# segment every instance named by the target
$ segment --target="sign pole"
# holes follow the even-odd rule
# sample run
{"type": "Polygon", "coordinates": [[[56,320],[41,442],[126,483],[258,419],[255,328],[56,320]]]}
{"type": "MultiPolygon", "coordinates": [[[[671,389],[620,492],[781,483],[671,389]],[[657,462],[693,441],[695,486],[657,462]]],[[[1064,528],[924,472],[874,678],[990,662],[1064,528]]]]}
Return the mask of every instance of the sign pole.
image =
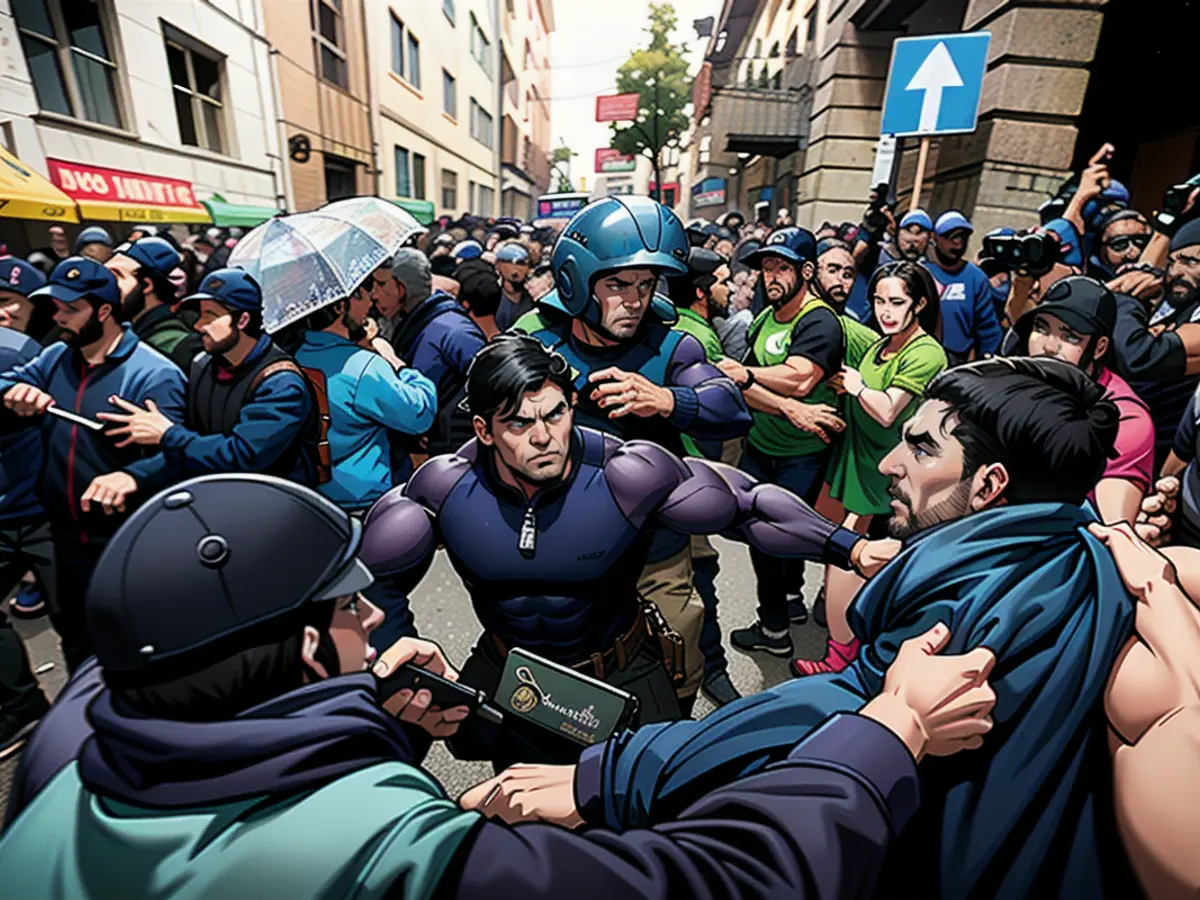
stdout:
{"type": "Polygon", "coordinates": [[[929,136],[922,136],[920,142],[912,195],[910,201],[909,212],[913,212],[919,208],[930,141],[929,136]]]}

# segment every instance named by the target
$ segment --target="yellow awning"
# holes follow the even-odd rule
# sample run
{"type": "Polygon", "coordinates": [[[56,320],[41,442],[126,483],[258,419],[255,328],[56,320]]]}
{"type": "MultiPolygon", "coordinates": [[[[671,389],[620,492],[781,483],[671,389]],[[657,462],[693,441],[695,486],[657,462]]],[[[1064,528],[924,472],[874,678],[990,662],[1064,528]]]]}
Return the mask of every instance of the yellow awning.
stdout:
{"type": "Polygon", "coordinates": [[[86,220],[155,223],[211,223],[211,216],[204,207],[186,208],[138,204],[139,203],[116,203],[79,200],[78,205],[79,211],[86,220]]]}
{"type": "Polygon", "coordinates": [[[35,172],[0,146],[0,217],[10,218],[49,220],[78,223],[79,218],[75,203],[70,197],[45,178],[35,172]]]}

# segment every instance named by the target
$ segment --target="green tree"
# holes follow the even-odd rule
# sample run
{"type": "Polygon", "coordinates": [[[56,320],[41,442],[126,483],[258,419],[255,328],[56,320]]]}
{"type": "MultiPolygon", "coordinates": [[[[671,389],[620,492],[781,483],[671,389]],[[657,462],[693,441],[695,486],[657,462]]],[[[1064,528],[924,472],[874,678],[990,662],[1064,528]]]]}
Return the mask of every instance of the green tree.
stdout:
{"type": "Polygon", "coordinates": [[[618,69],[616,86],[619,93],[637,93],[639,97],[637,120],[633,123],[612,123],[611,146],[626,154],[646,156],[653,164],[656,200],[661,197],[662,181],[660,168],[662,151],[665,147],[678,145],[689,124],[684,110],[690,99],[690,85],[684,56],[685,46],[672,44],[669,38],[677,23],[675,8],[669,3],[651,3],[648,29],[650,40],[647,48],[637,50],[618,69]]]}
{"type": "Polygon", "coordinates": [[[570,169],[572,157],[579,155],[566,146],[564,141],[562,146],[553,149],[551,157],[552,170],[558,179],[556,191],[560,193],[569,193],[574,191],[570,176],[570,169]]]}

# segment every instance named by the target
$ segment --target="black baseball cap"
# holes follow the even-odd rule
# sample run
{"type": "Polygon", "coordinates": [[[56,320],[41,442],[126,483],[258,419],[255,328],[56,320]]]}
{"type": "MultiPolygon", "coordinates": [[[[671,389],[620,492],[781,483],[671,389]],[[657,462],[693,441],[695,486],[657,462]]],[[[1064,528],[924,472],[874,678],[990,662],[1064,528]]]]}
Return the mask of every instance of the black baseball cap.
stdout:
{"type": "Polygon", "coordinates": [[[1023,341],[1027,341],[1037,315],[1042,314],[1054,316],[1062,321],[1079,334],[1104,336],[1111,339],[1116,323],[1116,300],[1111,291],[1100,282],[1087,276],[1073,275],[1061,279],[1054,283],[1044,295],[1041,303],[1021,316],[1013,328],[1023,341]]]}

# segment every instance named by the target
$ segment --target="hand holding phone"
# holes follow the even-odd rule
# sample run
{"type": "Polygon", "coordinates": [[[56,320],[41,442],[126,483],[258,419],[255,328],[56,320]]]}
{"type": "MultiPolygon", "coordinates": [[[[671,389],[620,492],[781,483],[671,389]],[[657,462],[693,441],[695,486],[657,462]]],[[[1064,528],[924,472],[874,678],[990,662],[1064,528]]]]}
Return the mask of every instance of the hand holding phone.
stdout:
{"type": "Polygon", "coordinates": [[[403,691],[412,691],[414,698],[422,689],[431,695],[429,708],[451,709],[455,707],[466,707],[469,711],[494,724],[501,724],[503,717],[501,712],[490,705],[486,696],[482,691],[446,678],[427,669],[422,668],[410,661],[402,664],[385,677],[377,677],[380,702],[385,702],[403,691]]]}

